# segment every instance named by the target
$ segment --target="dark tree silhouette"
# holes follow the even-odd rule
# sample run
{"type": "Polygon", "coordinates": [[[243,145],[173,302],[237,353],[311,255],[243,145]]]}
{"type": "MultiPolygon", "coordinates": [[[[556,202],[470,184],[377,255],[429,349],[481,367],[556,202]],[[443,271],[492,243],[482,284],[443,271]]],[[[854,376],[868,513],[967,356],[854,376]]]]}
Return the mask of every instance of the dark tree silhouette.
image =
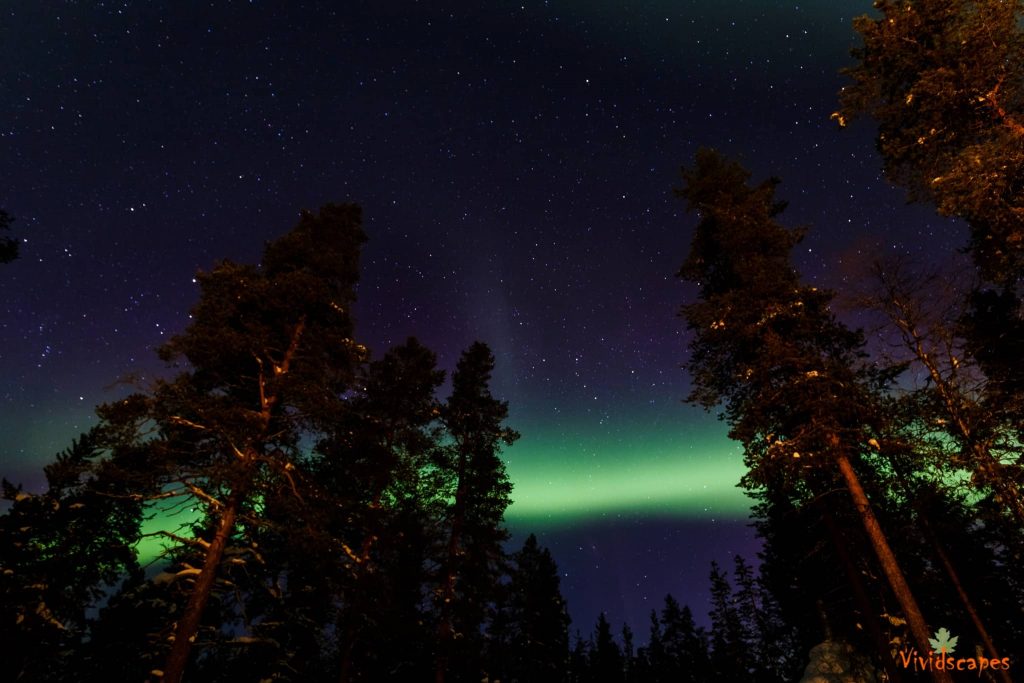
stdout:
{"type": "Polygon", "coordinates": [[[751,655],[745,638],[740,614],[736,606],[726,572],[720,569],[716,562],[712,562],[710,577],[711,611],[709,616],[711,621],[710,648],[711,665],[716,677],[726,680],[750,680],[752,671],[751,655]]]}
{"type": "Polygon", "coordinates": [[[124,489],[106,476],[106,468],[95,469],[95,462],[104,452],[102,435],[97,428],[83,435],[46,467],[47,491],[31,495],[3,480],[3,497],[13,502],[9,512],[0,518],[0,606],[4,616],[0,632],[8,651],[4,664],[15,680],[70,680],[81,667],[81,643],[89,637],[92,624],[87,612],[98,605],[106,593],[128,576],[139,573],[133,546],[138,540],[142,512],[140,504],[126,497],[124,489]]]}
{"type": "Polygon", "coordinates": [[[447,475],[452,503],[446,512],[443,527],[447,535],[439,561],[437,596],[437,654],[435,664],[435,681],[439,683],[449,679],[449,668],[459,669],[451,679],[478,679],[482,651],[479,635],[503,571],[503,543],[508,536],[502,524],[504,512],[510,502],[511,486],[499,455],[502,445],[511,445],[520,435],[503,424],[508,414],[508,404],[492,397],[489,386],[495,360],[486,344],[477,341],[462,354],[452,378],[452,394],[442,409],[442,419],[450,439],[449,447],[439,452],[439,469],[447,475]]]}
{"type": "Polygon", "coordinates": [[[599,616],[596,623],[589,655],[588,667],[589,671],[589,680],[595,683],[622,683],[624,676],[623,655],[621,649],[613,637],[611,627],[603,611],[599,616]]]}
{"type": "Polygon", "coordinates": [[[439,501],[424,498],[423,492],[435,488],[427,478],[431,462],[440,447],[438,419],[441,407],[434,395],[445,375],[436,368],[436,356],[413,337],[367,366],[360,379],[361,390],[348,401],[348,410],[338,418],[328,439],[321,443],[314,474],[325,492],[321,519],[328,520],[332,553],[342,564],[336,568],[344,605],[338,618],[341,681],[351,680],[359,670],[364,677],[385,664],[368,659],[386,659],[388,668],[395,668],[401,658],[417,659],[408,643],[426,640],[414,627],[425,619],[420,610],[420,587],[426,579],[423,569],[426,551],[424,532],[430,525],[428,506],[439,501]],[[353,659],[359,654],[365,660],[357,668],[353,659]]]}
{"type": "Polygon", "coordinates": [[[547,682],[562,681],[567,667],[569,650],[568,633],[569,620],[564,599],[561,594],[557,565],[546,548],[540,547],[535,536],[531,534],[517,553],[513,554],[507,605],[509,662],[507,679],[512,680],[547,682]]]}
{"type": "Polygon", "coordinates": [[[660,668],[660,677],[664,680],[696,683],[710,679],[712,673],[709,659],[707,634],[696,626],[689,606],[681,606],[672,595],[666,595],[660,619],[661,623],[660,648],[663,653],[664,663],[660,668]]]}
{"type": "MultiPolygon", "coordinates": [[[[19,244],[16,240],[9,237],[4,236],[0,238],[0,263],[7,263],[17,258],[19,253],[19,244]]],[[[9,230],[10,226],[14,219],[5,211],[0,210],[0,232],[5,232],[9,230]]]]}

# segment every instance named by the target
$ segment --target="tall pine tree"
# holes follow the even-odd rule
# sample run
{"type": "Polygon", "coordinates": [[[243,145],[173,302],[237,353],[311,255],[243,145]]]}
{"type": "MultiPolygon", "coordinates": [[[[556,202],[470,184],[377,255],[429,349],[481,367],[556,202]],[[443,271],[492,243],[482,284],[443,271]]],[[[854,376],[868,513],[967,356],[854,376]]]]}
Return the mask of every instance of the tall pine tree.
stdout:
{"type": "Polygon", "coordinates": [[[304,212],[294,230],[267,246],[259,267],[225,262],[198,277],[202,295],[186,331],[160,349],[161,358],[182,365],[183,372],[171,381],[159,381],[152,391],[103,408],[101,414],[109,428],[136,433],[135,445],[145,460],[146,490],[137,491],[140,498],[176,499],[203,512],[195,537],[180,540],[198,551],[197,564],[180,569],[176,579],[187,585],[185,605],[173,624],[170,647],[162,673],[164,683],[178,683],[184,673],[206,609],[229,556],[233,567],[259,561],[250,531],[260,525],[263,503],[277,491],[287,491],[298,501],[306,493],[298,463],[301,441],[324,430],[344,407],[344,396],[363,351],[352,339],[351,309],[358,272],[359,249],[364,239],[359,207],[327,205],[316,215],[304,212]],[[156,430],[157,439],[140,429],[156,430]]]}
{"type": "Polygon", "coordinates": [[[679,193],[700,217],[689,255],[679,275],[699,285],[699,301],[682,308],[694,337],[688,366],[695,386],[689,400],[710,408],[724,403],[723,417],[730,424],[730,436],[743,444],[748,472],[743,483],[752,491],[772,490],[800,498],[821,494],[841,484],[848,491],[869,543],[922,651],[928,651],[930,630],[862,484],[860,454],[868,448],[874,391],[887,380],[861,367],[862,338],[835,320],[829,308],[832,294],[803,284],[789,262],[790,253],[802,234],[782,227],[775,219],[785,206],[774,197],[776,181],[748,186],[749,173],[710,150],[700,151],[693,170],[684,171],[685,184],[679,193]]]}

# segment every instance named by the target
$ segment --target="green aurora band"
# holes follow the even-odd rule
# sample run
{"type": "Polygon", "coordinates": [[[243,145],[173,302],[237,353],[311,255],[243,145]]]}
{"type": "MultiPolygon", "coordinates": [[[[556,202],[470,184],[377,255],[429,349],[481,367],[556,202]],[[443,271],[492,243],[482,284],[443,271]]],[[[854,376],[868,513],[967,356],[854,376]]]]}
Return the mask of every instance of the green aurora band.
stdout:
{"type": "MultiPolygon", "coordinates": [[[[744,472],[740,447],[723,436],[721,425],[691,427],[677,426],[636,433],[626,427],[620,432],[629,436],[614,437],[607,434],[582,437],[572,433],[556,433],[547,428],[529,429],[504,455],[513,485],[513,502],[506,514],[507,524],[514,529],[533,531],[562,528],[596,521],[620,518],[651,517],[696,520],[745,520],[749,517],[750,501],[737,485],[744,472]]],[[[156,534],[160,529],[183,535],[199,515],[190,509],[177,509],[172,513],[156,514],[144,525],[144,533],[156,534]]],[[[167,540],[158,535],[149,535],[137,546],[143,563],[159,556],[167,540]]]]}
{"type": "Polygon", "coordinates": [[[514,485],[513,502],[506,515],[511,526],[559,526],[612,516],[633,515],[698,519],[747,519],[751,503],[737,485],[744,472],[740,447],[727,439],[718,424],[712,423],[711,428],[704,425],[689,433],[682,427],[649,431],[622,430],[620,439],[605,435],[580,438],[553,434],[545,430],[532,430],[505,452],[509,475],[514,485]]]}

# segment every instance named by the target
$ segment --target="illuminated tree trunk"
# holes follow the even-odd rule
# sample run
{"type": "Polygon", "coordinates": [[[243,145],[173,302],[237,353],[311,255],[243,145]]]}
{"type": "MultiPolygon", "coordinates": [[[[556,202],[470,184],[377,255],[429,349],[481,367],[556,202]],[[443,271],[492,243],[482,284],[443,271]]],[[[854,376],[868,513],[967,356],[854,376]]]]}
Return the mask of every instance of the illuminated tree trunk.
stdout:
{"type": "MultiPolygon", "coordinates": [[[[873,548],[890,586],[907,618],[914,639],[922,652],[931,652],[931,647],[929,641],[930,631],[894,554],[871,508],[869,501],[846,453],[837,448],[836,459],[838,465],[873,548]]],[[[952,679],[946,671],[931,671],[932,678],[941,683],[952,683],[952,679]]],[[[833,446],[838,447],[838,437],[833,436],[833,446]]]]}
{"type": "MultiPolygon", "coordinates": [[[[180,683],[207,603],[228,541],[234,528],[239,509],[252,482],[255,453],[251,448],[235,451],[241,484],[237,486],[222,509],[216,532],[208,548],[203,567],[197,578],[182,617],[178,622],[171,650],[166,661],[163,683],[180,683]]],[[[267,394],[267,378],[263,370],[263,364],[259,362],[258,385],[259,390],[261,427],[259,439],[265,438],[272,414],[280,399],[279,394],[267,394]]],[[[305,316],[301,316],[291,333],[290,343],[280,363],[274,366],[273,373],[278,377],[287,375],[297,351],[305,328],[305,316]]]]}
{"type": "MultiPolygon", "coordinates": [[[[364,582],[369,568],[371,553],[379,530],[376,524],[371,524],[371,530],[364,538],[359,556],[355,558],[355,588],[342,636],[342,652],[339,679],[340,683],[349,683],[352,679],[354,646],[358,631],[356,622],[366,607],[365,592],[360,585],[364,582]]],[[[379,488],[368,508],[374,513],[381,508],[381,493],[379,488]]]]}
{"type": "MultiPolygon", "coordinates": [[[[892,683],[898,683],[902,680],[895,666],[889,652],[889,643],[880,629],[864,584],[843,540],[834,518],[826,504],[819,504],[818,507],[827,528],[837,554],[843,566],[858,605],[863,615],[863,620],[873,641],[884,669],[892,683]]],[[[831,640],[831,634],[826,635],[831,640]]]]}
{"type": "Polygon", "coordinates": [[[203,567],[198,576],[183,614],[175,629],[174,640],[166,661],[163,683],[180,683],[189,659],[190,652],[206,605],[212,590],[225,548],[235,524],[242,497],[237,493],[232,495],[221,514],[216,531],[207,551],[203,567]]]}
{"type": "MultiPolygon", "coordinates": [[[[997,650],[981,618],[969,597],[961,582],[953,564],[937,536],[927,521],[923,516],[919,516],[919,521],[935,552],[943,566],[961,601],[980,637],[991,659],[1002,659],[997,650]]],[[[1007,671],[999,670],[1000,678],[1006,683],[1013,683],[1007,671]]]]}

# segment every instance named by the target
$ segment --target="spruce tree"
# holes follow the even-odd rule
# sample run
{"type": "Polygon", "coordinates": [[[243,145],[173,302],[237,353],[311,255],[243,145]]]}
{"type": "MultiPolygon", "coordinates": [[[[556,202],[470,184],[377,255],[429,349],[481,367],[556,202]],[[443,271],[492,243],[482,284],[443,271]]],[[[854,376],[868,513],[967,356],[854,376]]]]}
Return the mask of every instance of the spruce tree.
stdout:
{"type": "Polygon", "coordinates": [[[520,551],[512,555],[512,566],[508,588],[507,619],[509,660],[508,671],[510,680],[532,681],[557,683],[563,679],[569,656],[568,633],[569,619],[564,598],[561,593],[557,566],[547,549],[539,546],[535,535],[530,534],[520,551]]]}
{"type": "Polygon", "coordinates": [[[795,679],[803,665],[802,651],[799,657],[795,653],[800,651],[795,635],[782,619],[775,599],[754,570],[741,555],[735,555],[734,560],[733,582],[735,587],[734,602],[740,621],[753,674],[750,680],[783,682],[795,679]]]}
{"type": "Polygon", "coordinates": [[[633,683],[638,680],[637,660],[632,629],[629,627],[628,623],[624,623],[621,631],[623,662],[623,680],[627,683],[633,683]]]}
{"type": "Polygon", "coordinates": [[[440,406],[435,394],[445,375],[436,368],[436,355],[412,337],[360,371],[359,388],[348,400],[346,412],[337,418],[327,438],[320,443],[313,471],[323,493],[320,517],[326,523],[337,576],[336,590],[341,594],[343,605],[338,616],[338,639],[340,678],[343,682],[360,676],[381,677],[380,670],[398,665],[401,658],[416,659],[419,654],[409,644],[425,640],[415,627],[423,621],[419,593],[423,581],[432,504],[437,502],[429,492],[434,486],[426,477],[440,444],[439,420],[440,406]]]}
{"type": "Polygon", "coordinates": [[[666,595],[660,618],[661,630],[659,645],[665,661],[659,668],[659,674],[663,680],[695,683],[707,680],[711,675],[707,638],[703,629],[696,626],[689,606],[681,606],[672,595],[666,595]]]}
{"type": "Polygon", "coordinates": [[[727,573],[720,569],[717,562],[712,562],[710,576],[711,611],[710,653],[711,665],[716,678],[727,680],[750,680],[752,672],[752,666],[740,614],[735,604],[727,573]]]}
{"type": "Polygon", "coordinates": [[[611,626],[603,612],[600,612],[592,638],[592,644],[589,654],[588,666],[590,674],[590,680],[594,683],[621,683],[624,679],[623,654],[619,646],[615,641],[612,634],[611,626]]]}
{"type": "Polygon", "coordinates": [[[570,653],[569,664],[569,672],[568,679],[569,683],[587,683],[591,680],[589,669],[589,658],[590,648],[588,644],[582,637],[577,629],[573,647],[570,653]]]}
{"type": "Polygon", "coordinates": [[[669,680],[666,671],[673,666],[666,654],[661,625],[657,612],[652,609],[649,619],[648,641],[646,647],[641,648],[638,658],[640,662],[638,667],[641,671],[641,680],[656,683],[669,680]]]}
{"type": "Polygon", "coordinates": [[[486,344],[477,341],[463,352],[452,378],[452,393],[441,410],[441,418],[449,439],[448,447],[438,451],[437,467],[446,479],[451,502],[443,516],[444,543],[439,556],[436,594],[437,646],[435,661],[435,682],[476,679],[482,666],[480,634],[489,612],[496,587],[504,570],[502,544],[507,538],[502,516],[510,502],[511,487],[500,456],[501,446],[513,444],[519,433],[503,425],[508,413],[507,403],[493,397],[489,386],[495,359],[486,344]]]}

